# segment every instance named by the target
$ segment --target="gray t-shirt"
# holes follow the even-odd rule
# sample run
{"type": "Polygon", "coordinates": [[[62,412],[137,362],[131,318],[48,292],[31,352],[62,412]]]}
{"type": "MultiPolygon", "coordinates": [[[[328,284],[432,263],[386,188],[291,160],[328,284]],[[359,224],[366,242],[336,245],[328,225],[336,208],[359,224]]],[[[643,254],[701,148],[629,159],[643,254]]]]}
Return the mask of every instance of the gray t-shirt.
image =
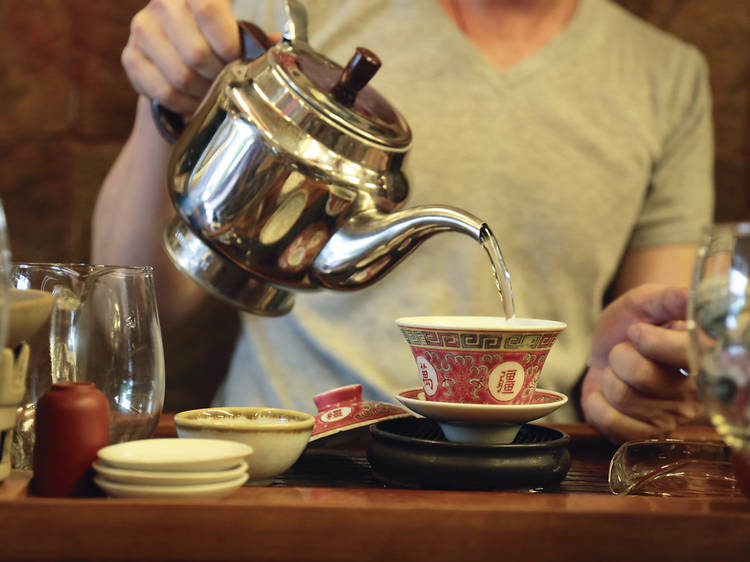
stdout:
{"type": "MultiPolygon", "coordinates": [[[[370,83],[406,116],[415,139],[406,163],[411,187],[409,204],[442,204],[460,207],[486,221],[495,233],[511,273],[517,315],[563,321],[568,324],[548,358],[538,387],[569,393],[585,368],[592,332],[606,291],[627,248],[697,242],[700,228],[712,218],[713,150],[710,98],[705,61],[697,50],[641,21],[607,0],[582,0],[567,27],[537,53],[506,70],[498,71],[460,31],[434,0],[317,0],[308,2],[311,46],[343,65],[359,44],[377,52],[384,65],[370,83]]],[[[298,295],[291,314],[271,319],[242,314],[242,330],[228,376],[213,402],[218,405],[273,405],[314,412],[313,395],[345,384],[362,383],[366,398],[393,401],[394,391],[419,384],[415,362],[394,321],[399,315],[503,315],[486,252],[475,242],[461,234],[445,233],[432,237],[376,285],[356,292],[323,291],[298,295]]],[[[257,22],[268,31],[282,28],[284,13],[280,2],[236,3],[237,16],[257,22]]],[[[573,421],[577,413],[570,402],[549,421],[573,421]]]]}

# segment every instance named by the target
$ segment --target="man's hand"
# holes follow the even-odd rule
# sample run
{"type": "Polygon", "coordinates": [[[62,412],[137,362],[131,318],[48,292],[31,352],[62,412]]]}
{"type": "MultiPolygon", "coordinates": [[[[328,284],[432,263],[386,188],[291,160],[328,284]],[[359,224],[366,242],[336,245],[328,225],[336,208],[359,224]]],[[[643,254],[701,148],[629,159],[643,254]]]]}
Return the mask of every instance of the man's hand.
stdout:
{"type": "Polygon", "coordinates": [[[687,303],[687,288],[662,285],[643,285],[625,293],[604,310],[594,331],[590,367],[584,378],[582,392],[582,407],[586,420],[612,441],[622,441],[663,436],[682,424],[691,422],[702,410],[693,382],[679,371],[687,365],[688,334],[683,330],[687,303]]]}
{"type": "Polygon", "coordinates": [[[149,98],[157,100],[168,109],[187,115],[192,114],[209,89],[212,82],[226,63],[240,57],[240,44],[238,28],[229,0],[151,0],[148,5],[136,14],[131,23],[128,41],[122,53],[121,61],[131,83],[137,92],[149,98]]]}

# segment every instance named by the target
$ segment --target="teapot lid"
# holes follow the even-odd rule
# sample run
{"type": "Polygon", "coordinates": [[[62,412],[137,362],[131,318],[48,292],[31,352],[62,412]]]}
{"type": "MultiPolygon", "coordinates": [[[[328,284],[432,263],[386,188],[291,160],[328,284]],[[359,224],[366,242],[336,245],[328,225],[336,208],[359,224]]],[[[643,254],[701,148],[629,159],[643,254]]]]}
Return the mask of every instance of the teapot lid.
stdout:
{"type": "Polygon", "coordinates": [[[268,51],[267,57],[276,78],[283,82],[282,87],[292,90],[321,119],[348,133],[391,150],[406,150],[411,143],[411,131],[406,121],[389,102],[367,83],[380,66],[380,62],[375,54],[362,47],[358,48],[346,67],[342,67],[311,49],[306,43],[283,41],[268,51]]]}
{"type": "Polygon", "coordinates": [[[347,65],[342,67],[314,51],[304,42],[298,41],[294,43],[283,41],[268,51],[269,61],[274,70],[274,74],[283,81],[285,87],[293,90],[318,117],[340,129],[387,149],[400,151],[408,148],[411,142],[411,132],[405,120],[391,104],[367,83],[381,65],[377,56],[367,49],[359,47],[347,65]]]}

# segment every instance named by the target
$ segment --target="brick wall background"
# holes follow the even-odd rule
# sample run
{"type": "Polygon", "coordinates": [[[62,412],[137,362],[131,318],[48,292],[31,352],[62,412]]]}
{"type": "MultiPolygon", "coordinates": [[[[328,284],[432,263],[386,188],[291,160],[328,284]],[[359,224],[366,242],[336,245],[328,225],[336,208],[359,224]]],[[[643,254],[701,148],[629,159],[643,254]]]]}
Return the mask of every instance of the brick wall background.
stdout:
{"type": "MultiPolygon", "coordinates": [[[[90,218],[98,187],[129,131],[136,99],[120,66],[119,55],[126,41],[130,18],[146,2],[142,0],[33,0],[0,0],[0,194],[7,214],[14,261],[87,262],[89,254],[90,218]]],[[[750,220],[750,2],[746,0],[618,0],[622,4],[653,23],[698,46],[709,60],[715,108],[717,155],[717,220],[750,220]]],[[[167,368],[167,411],[206,406],[230,356],[237,324],[235,312],[212,300],[199,313],[199,318],[165,340],[167,368]]]]}

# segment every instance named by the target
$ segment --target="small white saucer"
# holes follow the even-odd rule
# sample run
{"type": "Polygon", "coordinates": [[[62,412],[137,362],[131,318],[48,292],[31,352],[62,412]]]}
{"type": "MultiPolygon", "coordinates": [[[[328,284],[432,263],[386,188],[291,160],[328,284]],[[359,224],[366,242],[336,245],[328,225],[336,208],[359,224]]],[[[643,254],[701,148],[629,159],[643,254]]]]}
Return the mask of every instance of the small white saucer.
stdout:
{"type": "Polygon", "coordinates": [[[108,495],[114,497],[139,498],[195,498],[218,499],[228,496],[245,483],[249,475],[245,473],[230,481],[206,484],[190,485],[157,485],[129,484],[118,482],[114,482],[102,477],[94,477],[94,482],[108,495]]]}
{"type": "Polygon", "coordinates": [[[236,479],[247,472],[248,468],[247,463],[243,461],[235,467],[227,470],[222,470],[202,472],[184,471],[162,471],[125,469],[111,466],[101,461],[95,461],[92,465],[98,475],[112,482],[131,484],[154,485],[192,485],[225,482],[236,479]]]}
{"type": "Polygon", "coordinates": [[[447,439],[456,442],[511,443],[523,424],[545,416],[563,406],[569,400],[565,395],[551,390],[537,389],[529,405],[500,405],[439,402],[426,400],[421,386],[400,391],[395,396],[398,401],[411,410],[438,423],[447,439]]]}
{"type": "Polygon", "coordinates": [[[159,471],[216,471],[225,470],[235,467],[253,453],[252,447],[239,442],[217,439],[192,438],[188,439],[166,438],[155,438],[130,441],[104,447],[98,451],[98,459],[118,468],[159,471]]]}

